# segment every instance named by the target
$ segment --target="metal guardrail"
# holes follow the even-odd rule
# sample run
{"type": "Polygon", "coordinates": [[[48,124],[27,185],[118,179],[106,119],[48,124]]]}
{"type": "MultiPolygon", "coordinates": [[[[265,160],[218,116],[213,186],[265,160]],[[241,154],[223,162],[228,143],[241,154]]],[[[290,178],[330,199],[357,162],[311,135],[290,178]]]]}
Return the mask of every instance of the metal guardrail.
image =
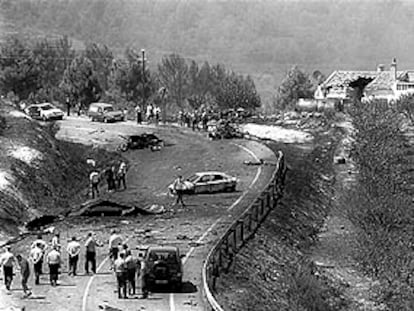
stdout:
{"type": "Polygon", "coordinates": [[[265,189],[255,200],[230,226],[211,250],[207,256],[202,269],[202,278],[204,294],[208,304],[209,310],[220,311],[224,311],[215,298],[213,293],[216,291],[216,282],[222,273],[228,273],[230,267],[236,254],[245,244],[248,240],[252,238],[271,210],[276,207],[282,197],[286,172],[286,167],[283,153],[279,151],[275,170],[270,181],[266,186],[265,189]]]}

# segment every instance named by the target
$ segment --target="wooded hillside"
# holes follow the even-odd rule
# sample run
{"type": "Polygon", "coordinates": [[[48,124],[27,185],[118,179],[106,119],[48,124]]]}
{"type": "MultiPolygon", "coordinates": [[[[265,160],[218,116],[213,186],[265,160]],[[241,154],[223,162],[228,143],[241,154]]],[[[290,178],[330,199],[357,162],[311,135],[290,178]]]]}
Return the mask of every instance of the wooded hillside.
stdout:
{"type": "Polygon", "coordinates": [[[326,74],[335,69],[374,69],[378,63],[388,64],[393,57],[397,57],[402,68],[414,68],[414,61],[411,56],[414,45],[414,3],[398,1],[282,1],[275,0],[251,1],[202,1],[192,0],[188,1],[172,0],[165,1],[143,0],[46,0],[2,0],[1,5],[4,25],[11,25],[15,31],[26,30],[68,35],[83,42],[92,41],[105,44],[121,53],[127,45],[146,49],[151,63],[156,64],[162,56],[173,52],[195,60],[223,63],[237,71],[252,74],[262,95],[269,95],[277,86],[288,70],[295,64],[309,72],[319,70],[326,74]]]}

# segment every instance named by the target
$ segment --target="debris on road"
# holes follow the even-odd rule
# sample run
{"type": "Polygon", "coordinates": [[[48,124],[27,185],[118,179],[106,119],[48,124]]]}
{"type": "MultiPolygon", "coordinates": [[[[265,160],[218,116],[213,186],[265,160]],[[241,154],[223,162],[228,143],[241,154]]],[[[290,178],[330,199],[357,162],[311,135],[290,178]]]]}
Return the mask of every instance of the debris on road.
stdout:
{"type": "Polygon", "coordinates": [[[190,239],[187,235],[183,234],[178,234],[176,237],[177,240],[186,240],[190,239]]]}
{"type": "Polygon", "coordinates": [[[110,311],[121,311],[123,310],[115,307],[113,307],[106,303],[105,303],[101,305],[99,305],[99,309],[101,310],[110,311]]]}

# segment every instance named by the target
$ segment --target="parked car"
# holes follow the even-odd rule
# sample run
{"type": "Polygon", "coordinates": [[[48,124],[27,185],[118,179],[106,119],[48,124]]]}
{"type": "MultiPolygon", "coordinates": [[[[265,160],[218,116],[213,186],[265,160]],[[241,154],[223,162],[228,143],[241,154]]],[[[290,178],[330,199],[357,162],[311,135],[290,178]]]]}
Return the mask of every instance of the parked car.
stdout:
{"type": "MultiPolygon", "coordinates": [[[[223,191],[231,192],[236,190],[237,182],[237,178],[228,175],[222,172],[209,171],[207,172],[200,172],[196,173],[188,178],[184,180],[184,184],[185,188],[184,193],[190,194],[222,192],[223,191]]],[[[168,188],[171,193],[175,193],[173,183],[168,188]]]]}
{"type": "Polygon", "coordinates": [[[151,288],[158,285],[167,285],[172,286],[176,289],[181,289],[182,285],[183,269],[180,253],[178,248],[174,246],[149,246],[143,255],[142,254],[145,267],[144,274],[145,281],[148,287],[151,288]]]}
{"type": "Polygon", "coordinates": [[[46,102],[45,103],[29,105],[29,106],[25,108],[24,112],[32,118],[41,120],[45,121],[52,120],[62,120],[64,115],[64,112],[50,103],[46,102]]]}
{"type": "Polygon", "coordinates": [[[89,105],[88,113],[88,117],[90,117],[92,122],[93,121],[98,121],[107,123],[108,122],[124,121],[125,120],[125,116],[123,112],[123,111],[115,109],[112,104],[104,103],[93,103],[89,105]]]}
{"type": "Polygon", "coordinates": [[[131,135],[126,137],[122,136],[125,140],[125,142],[124,142],[118,146],[118,151],[126,151],[130,149],[139,149],[150,148],[154,151],[160,149],[164,146],[164,143],[162,139],[158,138],[155,134],[151,133],[144,133],[140,135],[131,135]]]}

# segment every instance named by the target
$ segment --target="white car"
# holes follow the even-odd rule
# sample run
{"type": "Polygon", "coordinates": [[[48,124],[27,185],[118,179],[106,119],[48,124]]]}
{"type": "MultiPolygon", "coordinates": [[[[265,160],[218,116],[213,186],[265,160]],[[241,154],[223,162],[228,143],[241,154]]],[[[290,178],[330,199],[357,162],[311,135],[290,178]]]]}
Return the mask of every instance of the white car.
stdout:
{"type": "MultiPolygon", "coordinates": [[[[231,192],[236,190],[237,182],[238,182],[237,178],[228,175],[222,172],[212,171],[206,172],[200,172],[196,173],[183,181],[185,188],[184,193],[192,194],[203,193],[210,193],[226,191],[227,192],[231,192]]],[[[168,188],[171,193],[175,193],[173,183],[168,188]]]]}
{"type": "Polygon", "coordinates": [[[29,106],[25,108],[25,113],[31,117],[31,118],[38,119],[45,121],[52,120],[62,120],[64,115],[63,111],[57,108],[53,105],[50,103],[43,103],[39,104],[34,104],[29,106]]]}

